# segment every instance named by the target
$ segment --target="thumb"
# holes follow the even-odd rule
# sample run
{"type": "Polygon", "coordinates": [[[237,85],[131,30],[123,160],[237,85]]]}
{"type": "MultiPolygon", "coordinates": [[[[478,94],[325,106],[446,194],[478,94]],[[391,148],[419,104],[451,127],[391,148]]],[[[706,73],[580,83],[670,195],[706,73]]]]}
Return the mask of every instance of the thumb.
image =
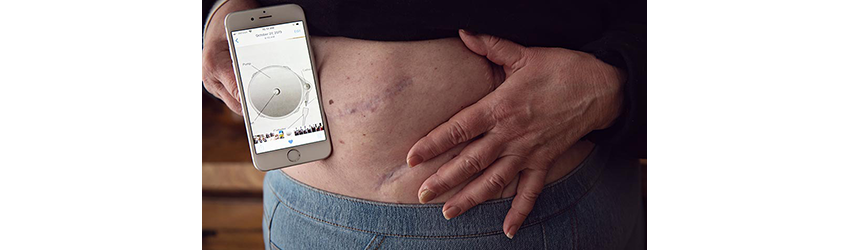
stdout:
{"type": "Polygon", "coordinates": [[[485,34],[472,34],[471,32],[461,29],[459,32],[461,39],[468,48],[475,53],[486,57],[495,64],[505,67],[506,69],[515,70],[521,66],[521,61],[525,47],[522,46],[506,39],[501,38],[485,34]]]}

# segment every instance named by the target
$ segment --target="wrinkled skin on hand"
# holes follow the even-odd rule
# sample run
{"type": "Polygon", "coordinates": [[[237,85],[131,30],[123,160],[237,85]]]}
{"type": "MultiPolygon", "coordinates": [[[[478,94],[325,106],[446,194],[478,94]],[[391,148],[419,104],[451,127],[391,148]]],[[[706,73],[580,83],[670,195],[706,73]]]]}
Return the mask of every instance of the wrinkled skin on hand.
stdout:
{"type": "Polygon", "coordinates": [[[237,11],[255,8],[260,6],[256,2],[249,0],[230,0],[223,4],[219,9],[215,11],[211,17],[204,36],[204,44],[202,60],[202,79],[205,89],[214,96],[224,101],[228,108],[237,114],[242,115],[238,88],[234,73],[225,30],[224,19],[227,14],[237,11]]]}
{"type": "Polygon", "coordinates": [[[545,183],[545,178],[554,160],[590,131],[609,127],[619,115],[623,97],[622,86],[626,79],[624,72],[586,53],[560,48],[525,47],[504,39],[482,34],[473,34],[460,30],[461,39],[470,50],[503,67],[506,75],[505,81],[492,92],[474,104],[462,110],[418,141],[410,150],[407,157],[408,165],[413,167],[438,155],[460,143],[471,141],[456,157],[441,166],[436,173],[424,181],[419,190],[420,203],[426,202],[480,173],[479,175],[444,204],[443,213],[447,219],[453,218],[502,191],[519,174],[517,192],[503,225],[506,236],[512,238],[530,212],[545,183]]]}

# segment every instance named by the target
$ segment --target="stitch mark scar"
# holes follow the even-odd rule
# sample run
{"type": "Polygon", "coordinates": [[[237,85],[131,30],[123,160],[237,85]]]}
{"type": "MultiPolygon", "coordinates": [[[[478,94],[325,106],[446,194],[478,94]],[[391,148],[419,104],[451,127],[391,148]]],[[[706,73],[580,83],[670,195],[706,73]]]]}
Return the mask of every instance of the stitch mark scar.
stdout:
{"type": "Polygon", "coordinates": [[[380,179],[380,180],[375,187],[376,190],[378,190],[384,185],[388,183],[391,183],[395,181],[406,173],[406,172],[411,171],[412,168],[408,167],[408,165],[407,164],[403,164],[396,167],[389,172],[384,174],[380,179]]]}
{"type": "Polygon", "coordinates": [[[371,99],[366,101],[356,102],[349,105],[346,108],[340,109],[336,116],[341,117],[354,114],[360,112],[364,112],[363,117],[365,117],[365,113],[374,113],[381,105],[395,97],[408,87],[413,84],[413,79],[409,77],[405,77],[395,85],[390,87],[371,99]]]}

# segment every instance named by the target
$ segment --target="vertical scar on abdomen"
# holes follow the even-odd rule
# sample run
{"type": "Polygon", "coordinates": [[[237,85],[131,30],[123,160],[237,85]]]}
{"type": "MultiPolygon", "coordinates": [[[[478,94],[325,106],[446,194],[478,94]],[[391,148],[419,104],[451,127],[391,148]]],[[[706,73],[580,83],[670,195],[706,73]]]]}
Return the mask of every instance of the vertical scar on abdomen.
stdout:
{"type": "Polygon", "coordinates": [[[389,100],[395,97],[405,89],[412,85],[413,81],[412,77],[405,77],[394,85],[377,94],[369,100],[362,101],[349,104],[339,110],[336,115],[338,117],[349,115],[360,112],[366,112],[370,113],[374,112],[382,105],[389,100]]]}

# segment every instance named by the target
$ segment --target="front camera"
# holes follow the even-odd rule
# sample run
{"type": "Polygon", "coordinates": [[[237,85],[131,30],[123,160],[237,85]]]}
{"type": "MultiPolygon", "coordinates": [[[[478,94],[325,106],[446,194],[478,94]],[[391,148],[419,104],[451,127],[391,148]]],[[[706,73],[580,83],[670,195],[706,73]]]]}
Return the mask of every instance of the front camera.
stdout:
{"type": "Polygon", "coordinates": [[[251,21],[254,21],[254,18],[252,16],[251,21]]]}

